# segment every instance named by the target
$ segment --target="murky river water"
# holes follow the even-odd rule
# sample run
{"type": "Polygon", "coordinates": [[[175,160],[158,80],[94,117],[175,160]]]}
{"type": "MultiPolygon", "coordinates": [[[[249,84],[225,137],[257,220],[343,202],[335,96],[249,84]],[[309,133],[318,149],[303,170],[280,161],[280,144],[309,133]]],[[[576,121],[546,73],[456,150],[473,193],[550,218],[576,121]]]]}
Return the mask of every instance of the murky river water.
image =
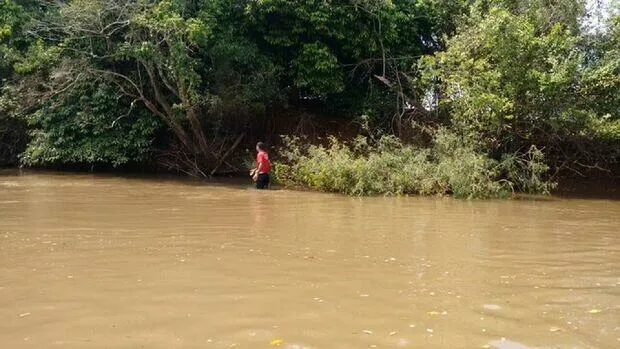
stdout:
{"type": "Polygon", "coordinates": [[[308,348],[620,348],[620,201],[551,199],[544,201],[460,201],[449,199],[405,198],[350,198],[323,194],[275,190],[260,193],[245,186],[208,185],[176,181],[122,178],[103,176],[34,173],[20,176],[6,173],[0,177],[0,348],[12,349],[25,348],[308,348]]]}

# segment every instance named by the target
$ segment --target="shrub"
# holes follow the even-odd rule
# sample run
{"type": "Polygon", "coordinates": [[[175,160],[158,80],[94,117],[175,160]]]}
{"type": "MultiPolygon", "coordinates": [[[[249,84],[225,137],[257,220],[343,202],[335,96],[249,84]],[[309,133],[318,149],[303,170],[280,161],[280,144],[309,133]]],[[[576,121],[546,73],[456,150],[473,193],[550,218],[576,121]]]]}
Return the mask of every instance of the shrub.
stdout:
{"type": "Polygon", "coordinates": [[[534,147],[524,154],[514,154],[499,161],[493,159],[483,152],[478,151],[472,138],[460,136],[446,129],[440,129],[435,132],[432,146],[425,148],[404,144],[394,136],[384,136],[371,145],[368,138],[360,137],[349,143],[342,142],[333,137],[329,138],[327,145],[306,144],[300,137],[283,136],[284,145],[280,150],[281,161],[275,163],[275,176],[277,181],[286,186],[301,186],[327,192],[334,192],[357,196],[370,195],[403,195],[410,194],[433,195],[452,195],[459,198],[488,198],[507,197],[515,190],[545,194],[549,192],[551,184],[541,179],[547,168],[543,161],[543,153],[534,147]]]}

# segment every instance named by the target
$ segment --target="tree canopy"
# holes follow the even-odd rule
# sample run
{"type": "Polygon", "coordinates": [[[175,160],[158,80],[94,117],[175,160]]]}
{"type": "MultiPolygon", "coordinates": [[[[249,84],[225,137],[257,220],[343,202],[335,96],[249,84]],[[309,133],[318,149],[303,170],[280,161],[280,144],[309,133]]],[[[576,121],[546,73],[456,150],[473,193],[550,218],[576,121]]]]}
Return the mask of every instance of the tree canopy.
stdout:
{"type": "Polygon", "coordinates": [[[275,142],[280,133],[305,133],[320,128],[327,133],[337,133],[341,125],[360,125],[357,133],[394,134],[406,142],[429,142],[428,136],[411,130],[411,122],[419,129],[443,126],[478,139],[478,149],[495,158],[536,146],[543,150],[552,169],[582,174],[588,169],[615,170],[620,150],[620,11],[610,5],[604,29],[591,31],[585,25],[589,16],[584,1],[564,0],[157,0],[0,0],[0,156],[5,162],[18,161],[27,165],[86,165],[118,166],[134,163],[155,163],[200,177],[213,173],[221,166],[235,171],[241,167],[240,143],[252,143],[255,137],[275,142]]]}

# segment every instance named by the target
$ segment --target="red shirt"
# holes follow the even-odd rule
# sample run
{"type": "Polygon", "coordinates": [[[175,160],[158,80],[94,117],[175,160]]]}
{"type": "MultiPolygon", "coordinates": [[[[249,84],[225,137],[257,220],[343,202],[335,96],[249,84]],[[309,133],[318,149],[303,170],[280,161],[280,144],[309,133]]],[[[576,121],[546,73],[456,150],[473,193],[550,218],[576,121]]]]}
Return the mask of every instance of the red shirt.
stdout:
{"type": "Polygon", "coordinates": [[[268,154],[264,151],[260,151],[257,155],[257,169],[259,165],[262,161],[262,168],[260,169],[260,173],[269,173],[270,171],[270,163],[268,154]]]}

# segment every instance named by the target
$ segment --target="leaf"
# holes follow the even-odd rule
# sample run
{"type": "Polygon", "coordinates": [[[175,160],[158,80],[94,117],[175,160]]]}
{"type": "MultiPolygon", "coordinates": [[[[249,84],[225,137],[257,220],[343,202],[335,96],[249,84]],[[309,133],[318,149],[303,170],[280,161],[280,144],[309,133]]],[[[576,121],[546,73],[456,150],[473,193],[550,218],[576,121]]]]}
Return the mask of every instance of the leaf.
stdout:
{"type": "Polygon", "coordinates": [[[273,339],[270,343],[270,345],[274,346],[278,346],[282,345],[284,341],[282,340],[284,339],[273,339]]]}

